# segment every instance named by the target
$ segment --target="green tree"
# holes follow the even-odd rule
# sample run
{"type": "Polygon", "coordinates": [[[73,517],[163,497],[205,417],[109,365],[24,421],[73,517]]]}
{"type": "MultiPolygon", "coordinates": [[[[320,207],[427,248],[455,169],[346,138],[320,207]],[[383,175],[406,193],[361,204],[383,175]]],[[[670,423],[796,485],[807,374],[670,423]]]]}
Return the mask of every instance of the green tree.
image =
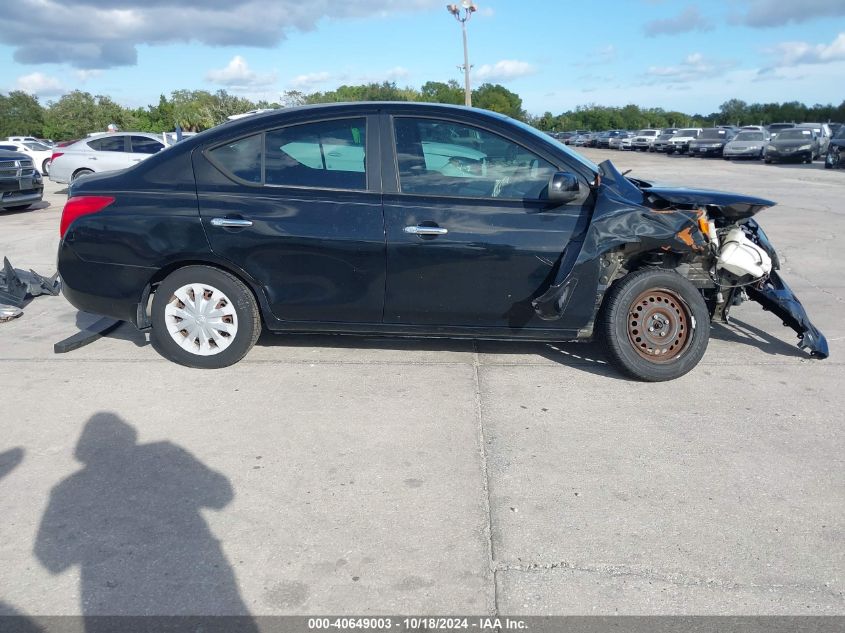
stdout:
{"type": "Polygon", "coordinates": [[[521,120],[525,118],[526,114],[522,108],[522,100],[517,94],[498,84],[485,83],[472,91],[472,102],[475,107],[486,109],[521,120]]]}
{"type": "Polygon", "coordinates": [[[454,80],[450,80],[445,83],[443,82],[429,81],[422,85],[420,92],[421,100],[429,102],[450,104],[463,105],[465,101],[465,93],[463,88],[454,80]]]}
{"type": "Polygon", "coordinates": [[[44,109],[36,97],[22,91],[12,91],[6,96],[0,94],[0,137],[18,135],[42,137],[44,130],[44,109]]]}

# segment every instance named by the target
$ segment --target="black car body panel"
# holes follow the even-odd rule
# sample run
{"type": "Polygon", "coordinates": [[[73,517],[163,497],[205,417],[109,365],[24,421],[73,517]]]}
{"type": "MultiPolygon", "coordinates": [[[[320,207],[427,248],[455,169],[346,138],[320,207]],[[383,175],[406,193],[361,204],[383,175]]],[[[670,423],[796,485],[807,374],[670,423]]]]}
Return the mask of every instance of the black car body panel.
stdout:
{"type": "MultiPolygon", "coordinates": [[[[589,339],[606,291],[622,273],[656,252],[674,264],[696,266],[709,256],[707,238],[700,229],[705,214],[723,224],[742,221],[773,202],[739,194],[662,187],[626,178],[608,162],[596,167],[552,138],[500,115],[475,109],[415,103],[358,103],[303,107],[245,117],[184,140],[125,171],[84,178],[69,185],[69,197],[104,195],[116,200],[100,212],[79,217],[69,227],[59,246],[59,268],[67,298],[79,309],[149,326],[145,307],[150,293],[171,271],[186,265],[203,264],[225,269],[242,280],[256,296],[264,326],[271,331],[365,333],[561,341],[589,339]],[[553,203],[543,195],[533,199],[457,195],[449,190],[416,194],[401,190],[395,123],[407,117],[462,124],[495,134],[527,150],[560,172],[568,172],[581,189],[567,204],[553,203]],[[212,151],[268,131],[309,122],[352,118],[365,120],[366,183],[356,190],[266,184],[264,180],[249,182],[220,170],[212,151]],[[431,237],[416,235],[407,228],[448,227],[448,232],[431,237]],[[232,227],[215,221],[248,219],[248,224],[232,227]]],[[[805,316],[797,313],[786,286],[779,285],[780,309],[796,312],[795,323],[810,333],[805,316]]],[[[700,287],[713,288],[705,274],[700,287]]]]}

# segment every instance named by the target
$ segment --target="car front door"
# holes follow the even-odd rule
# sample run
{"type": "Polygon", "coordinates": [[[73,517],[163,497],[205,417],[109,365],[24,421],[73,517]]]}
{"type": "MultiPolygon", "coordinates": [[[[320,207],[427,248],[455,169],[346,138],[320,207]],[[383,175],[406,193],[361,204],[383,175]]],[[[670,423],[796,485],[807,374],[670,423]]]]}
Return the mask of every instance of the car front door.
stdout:
{"type": "Polygon", "coordinates": [[[583,209],[589,190],[584,181],[583,194],[574,202],[564,205],[551,205],[545,198],[550,177],[560,168],[546,154],[490,130],[447,119],[398,116],[384,118],[385,136],[392,137],[395,156],[393,175],[384,175],[384,205],[387,234],[387,279],[384,323],[427,326],[499,328],[553,328],[561,325],[540,320],[531,308],[531,300],[543,292],[553,279],[562,252],[583,222],[583,209]]]}
{"type": "Polygon", "coordinates": [[[273,129],[260,130],[193,153],[201,217],[213,251],[246,272],[261,287],[278,327],[295,329],[297,322],[336,324],[381,324],[385,277],[385,244],[376,124],[370,125],[368,115],[297,123],[273,129]]]}

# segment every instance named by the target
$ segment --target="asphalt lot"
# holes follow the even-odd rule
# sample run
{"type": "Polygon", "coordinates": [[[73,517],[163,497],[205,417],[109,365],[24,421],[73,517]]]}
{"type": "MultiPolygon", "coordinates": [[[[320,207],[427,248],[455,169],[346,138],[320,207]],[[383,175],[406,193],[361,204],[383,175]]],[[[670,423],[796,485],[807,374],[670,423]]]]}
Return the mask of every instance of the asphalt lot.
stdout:
{"type": "MultiPolygon", "coordinates": [[[[286,336],[264,336],[245,360],[228,370],[202,372],[167,363],[130,327],[68,355],[53,355],[52,345],[89,321],[61,298],[37,297],[17,321],[0,324],[0,379],[5,402],[0,420],[0,614],[397,614],[845,614],[845,439],[843,435],[845,335],[845,173],[815,166],[746,164],[585,149],[592,159],[610,158],[637,177],[760,195],[780,202],[758,217],[782,257],[783,273],[831,344],[831,359],[816,362],[795,347],[794,333],[751,302],[734,309],[732,327],[714,327],[708,352],[698,369],[673,383],[645,384],[628,381],[607,366],[598,346],[286,336]]],[[[53,273],[64,190],[48,181],[45,202],[35,211],[0,214],[0,251],[17,267],[53,273]]]]}

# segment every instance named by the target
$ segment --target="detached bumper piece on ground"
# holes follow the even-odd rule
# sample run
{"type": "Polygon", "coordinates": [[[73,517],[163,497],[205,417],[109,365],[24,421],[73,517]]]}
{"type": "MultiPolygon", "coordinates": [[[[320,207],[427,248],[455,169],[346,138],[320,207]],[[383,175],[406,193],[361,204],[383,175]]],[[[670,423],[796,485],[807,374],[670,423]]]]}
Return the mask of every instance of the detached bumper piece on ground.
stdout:
{"type": "Polygon", "coordinates": [[[27,271],[13,268],[8,259],[4,257],[3,268],[0,272],[0,322],[7,321],[18,317],[23,313],[22,309],[33,297],[41,295],[48,295],[57,296],[62,288],[56,272],[52,277],[44,277],[31,270],[27,271]]]}

